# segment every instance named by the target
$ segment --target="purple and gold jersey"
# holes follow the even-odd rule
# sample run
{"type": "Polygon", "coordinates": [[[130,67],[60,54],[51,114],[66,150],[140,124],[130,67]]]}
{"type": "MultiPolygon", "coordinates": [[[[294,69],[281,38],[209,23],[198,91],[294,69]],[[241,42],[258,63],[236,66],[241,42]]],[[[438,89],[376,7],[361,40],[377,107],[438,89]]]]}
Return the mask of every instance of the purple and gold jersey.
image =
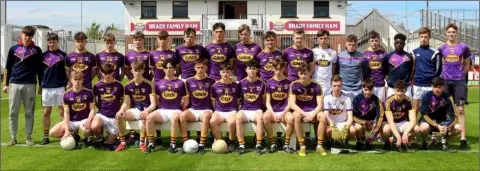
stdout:
{"type": "Polygon", "coordinates": [[[70,121],[80,121],[88,118],[91,108],[90,109],[90,104],[94,102],[93,99],[94,97],[93,92],[87,89],[82,89],[82,90],[78,92],[74,92],[73,89],[70,89],[65,92],[63,97],[64,105],[68,105],[69,109],[70,121]]]}
{"type": "Polygon", "coordinates": [[[155,89],[156,95],[160,97],[160,104],[159,108],[162,109],[170,109],[181,110],[181,105],[182,97],[187,96],[188,96],[188,92],[187,94],[185,83],[182,80],[178,79],[171,80],[165,79],[163,79],[156,83],[155,84],[155,89]]]}
{"type": "Polygon", "coordinates": [[[305,112],[309,112],[314,110],[317,106],[318,105],[317,100],[317,96],[322,96],[322,92],[321,87],[317,83],[313,82],[305,86],[299,81],[295,81],[291,83],[290,88],[290,95],[295,95],[296,99],[295,104],[305,111],[305,112]]]}
{"type": "Polygon", "coordinates": [[[455,45],[451,46],[447,44],[446,43],[441,46],[440,46],[438,50],[442,58],[443,64],[442,68],[441,77],[445,79],[446,80],[464,80],[465,78],[464,67],[464,60],[471,57],[472,55],[469,48],[466,44],[462,42],[459,42],[455,45]]]}
{"type": "Polygon", "coordinates": [[[231,44],[224,42],[226,43],[221,43],[217,44],[213,43],[208,44],[205,48],[207,56],[208,61],[209,59],[208,76],[211,78],[215,80],[219,80],[221,78],[220,75],[220,68],[221,64],[227,61],[230,61],[230,59],[234,58],[234,52],[233,48],[231,44]]]}
{"type": "Polygon", "coordinates": [[[141,83],[137,85],[133,80],[128,82],[125,87],[125,95],[128,95],[130,99],[131,108],[136,108],[142,111],[146,108],[148,108],[151,104],[150,94],[151,95],[155,95],[154,92],[154,84],[148,80],[144,79],[141,83]]]}
{"type": "Polygon", "coordinates": [[[282,58],[282,52],[278,50],[275,50],[275,51],[268,53],[263,51],[259,53],[259,54],[255,56],[255,59],[259,62],[260,66],[260,78],[264,81],[266,81],[270,79],[274,76],[274,69],[272,65],[272,61],[276,58],[282,58]]]}
{"type": "Polygon", "coordinates": [[[154,82],[158,82],[159,81],[165,77],[165,74],[162,67],[164,60],[172,58],[173,63],[179,63],[179,61],[178,57],[174,55],[175,52],[171,50],[164,50],[160,51],[158,50],[154,50],[149,53],[151,54],[150,63],[151,67],[153,67],[154,82]]]}
{"type": "Polygon", "coordinates": [[[188,92],[189,92],[191,108],[195,110],[206,110],[208,109],[213,110],[211,98],[210,91],[212,87],[215,82],[216,81],[211,78],[207,78],[199,80],[199,79],[195,77],[192,77],[186,80],[186,87],[188,92]]]}
{"type": "Polygon", "coordinates": [[[92,89],[92,83],[93,77],[92,72],[92,68],[97,66],[97,63],[94,55],[90,52],[78,53],[74,51],[74,52],[69,53],[66,58],[66,65],[69,69],[69,73],[70,72],[74,70],[78,72],[82,72],[83,74],[83,86],[88,89],[92,89]]]}
{"type": "Polygon", "coordinates": [[[260,110],[265,106],[264,103],[264,98],[266,85],[263,81],[259,79],[251,83],[248,79],[244,79],[239,82],[239,83],[241,90],[242,104],[241,109],[244,110],[260,110]]]}
{"type": "Polygon", "coordinates": [[[277,80],[273,78],[267,81],[266,86],[266,95],[271,97],[270,98],[270,103],[274,112],[283,112],[288,105],[288,97],[290,85],[290,81],[288,79],[278,80],[277,80]]]}
{"type": "MultiPolygon", "coordinates": [[[[125,65],[132,67],[130,65],[137,61],[141,61],[144,65],[145,66],[143,75],[142,75],[145,79],[150,80],[152,80],[152,77],[150,73],[150,64],[149,64],[151,56],[149,52],[147,51],[139,52],[132,50],[125,55],[125,65]]],[[[127,76],[128,80],[132,80],[133,78],[133,73],[130,72],[127,76]]]]}
{"type": "Polygon", "coordinates": [[[246,63],[251,60],[255,60],[255,56],[261,52],[262,50],[260,46],[255,43],[248,44],[244,44],[240,42],[241,43],[238,43],[234,46],[236,59],[235,58],[236,72],[237,80],[241,80],[245,78],[247,75],[245,70],[246,68],[246,63]]]}
{"type": "Polygon", "coordinates": [[[285,49],[283,54],[282,56],[283,60],[287,62],[288,64],[288,75],[287,79],[291,81],[299,80],[298,79],[298,69],[302,63],[308,63],[306,64],[313,62],[313,53],[310,49],[304,48],[299,50],[292,48],[294,47],[290,47],[286,49],[285,49]]]}
{"type": "MultiPolygon", "coordinates": [[[[113,52],[111,53],[103,51],[96,55],[96,60],[98,64],[98,65],[100,68],[102,64],[107,63],[113,64],[115,72],[114,71],[114,76],[115,80],[120,81],[124,80],[122,79],[124,78],[120,78],[120,68],[124,67],[125,59],[124,55],[118,52],[113,52]]],[[[99,80],[101,76],[100,72],[98,72],[99,78],[99,80]]],[[[126,71],[121,71],[124,72],[126,71]]]]}
{"type": "Polygon", "coordinates": [[[366,65],[363,69],[363,77],[370,77],[374,82],[374,86],[377,87],[384,87],[385,85],[385,77],[382,65],[383,57],[386,56],[386,52],[380,49],[376,51],[375,51],[369,47],[367,50],[363,52],[364,55],[366,59],[365,61],[366,65]]]}
{"type": "Polygon", "coordinates": [[[211,98],[215,99],[215,105],[216,107],[215,111],[226,112],[236,111],[238,107],[238,100],[240,96],[240,88],[238,84],[234,82],[227,84],[219,82],[217,82],[212,86],[211,93],[211,98]]]}
{"type": "Polygon", "coordinates": [[[175,51],[175,54],[176,58],[180,60],[181,73],[181,77],[182,79],[186,79],[194,76],[195,75],[194,64],[195,66],[195,61],[201,58],[206,58],[206,51],[204,47],[199,45],[196,45],[189,47],[185,45],[180,45],[182,46],[177,47],[175,51]]]}
{"type": "Polygon", "coordinates": [[[395,95],[392,95],[386,100],[385,105],[385,113],[390,112],[393,114],[394,122],[397,123],[404,121],[409,121],[409,113],[411,110],[415,110],[413,108],[413,104],[410,98],[406,96],[405,97],[402,101],[399,101],[395,100],[395,95]]]}
{"type": "Polygon", "coordinates": [[[98,103],[99,113],[110,118],[115,118],[116,113],[118,112],[121,107],[123,99],[124,93],[124,89],[123,85],[119,82],[115,81],[112,83],[107,84],[102,81],[98,81],[95,85],[93,89],[93,92],[98,103]]]}

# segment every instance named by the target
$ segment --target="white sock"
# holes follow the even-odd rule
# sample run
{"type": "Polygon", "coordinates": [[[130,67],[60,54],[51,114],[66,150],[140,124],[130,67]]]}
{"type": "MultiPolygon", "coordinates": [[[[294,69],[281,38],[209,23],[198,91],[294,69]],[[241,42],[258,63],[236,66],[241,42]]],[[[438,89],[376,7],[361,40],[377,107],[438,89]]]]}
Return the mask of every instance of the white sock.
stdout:
{"type": "Polygon", "coordinates": [[[446,143],[446,139],[443,137],[442,136],[441,143],[444,144],[446,143]]]}

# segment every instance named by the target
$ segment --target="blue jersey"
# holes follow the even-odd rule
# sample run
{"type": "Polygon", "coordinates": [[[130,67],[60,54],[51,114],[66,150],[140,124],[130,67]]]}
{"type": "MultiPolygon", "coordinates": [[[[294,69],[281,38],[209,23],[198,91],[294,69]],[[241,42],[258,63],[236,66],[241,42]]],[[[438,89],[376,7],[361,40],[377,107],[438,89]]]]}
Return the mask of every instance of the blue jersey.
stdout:
{"type": "Polygon", "coordinates": [[[437,97],[433,93],[433,91],[428,91],[422,98],[420,108],[420,112],[422,116],[421,120],[435,127],[439,124],[445,126],[452,127],[457,121],[457,112],[455,104],[452,97],[448,98],[450,97],[445,93],[441,93],[443,94],[437,97]]]}
{"type": "Polygon", "coordinates": [[[413,71],[413,57],[408,53],[404,51],[399,52],[395,51],[393,51],[385,56],[383,60],[383,64],[385,75],[389,77],[387,81],[388,87],[393,88],[395,84],[398,80],[402,80],[406,83],[404,85],[408,87],[411,80],[411,76],[413,71]]]}
{"type": "Polygon", "coordinates": [[[414,85],[419,86],[431,86],[433,78],[434,78],[440,75],[441,65],[441,59],[439,56],[438,51],[435,50],[430,48],[430,46],[420,46],[412,51],[413,55],[415,58],[415,66],[414,79],[414,85]]]}
{"type": "Polygon", "coordinates": [[[339,71],[338,72],[340,76],[343,80],[343,90],[350,91],[357,91],[361,89],[362,71],[365,64],[364,63],[365,58],[363,53],[356,51],[352,53],[350,53],[347,51],[343,51],[338,54],[337,61],[337,63],[339,71]]]}
{"type": "Polygon", "coordinates": [[[42,84],[40,85],[44,88],[50,88],[65,87],[67,84],[66,67],[65,69],[66,64],[66,60],[65,59],[66,55],[67,54],[60,50],[53,51],[47,50],[47,51],[43,53],[43,66],[44,70],[43,75],[43,80],[41,80],[42,84]]]}
{"type": "Polygon", "coordinates": [[[382,124],[384,117],[384,107],[381,100],[375,95],[373,93],[369,99],[366,99],[362,92],[353,98],[352,105],[354,120],[355,123],[363,124],[367,121],[372,121],[375,125],[373,130],[371,131],[375,133],[378,132],[382,124]]]}

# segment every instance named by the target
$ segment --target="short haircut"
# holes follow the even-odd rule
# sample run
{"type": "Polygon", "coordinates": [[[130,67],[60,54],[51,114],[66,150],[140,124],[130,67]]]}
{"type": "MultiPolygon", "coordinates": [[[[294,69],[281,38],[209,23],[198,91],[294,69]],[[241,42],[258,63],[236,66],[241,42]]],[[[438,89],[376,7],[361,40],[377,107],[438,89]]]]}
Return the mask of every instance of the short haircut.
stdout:
{"type": "Polygon", "coordinates": [[[220,65],[220,70],[223,71],[233,71],[233,68],[231,64],[227,61],[223,63],[220,65]]]}
{"type": "Polygon", "coordinates": [[[214,31],[219,28],[222,28],[220,29],[225,30],[225,26],[222,22],[218,22],[214,24],[212,28],[213,32],[214,31]]]}
{"type": "Polygon", "coordinates": [[[374,83],[372,79],[368,78],[362,81],[362,88],[367,88],[368,90],[372,90],[374,87],[374,83]]]}
{"type": "Polygon", "coordinates": [[[394,88],[395,89],[406,90],[405,81],[401,80],[399,80],[395,83],[394,88]]]}
{"type": "Polygon", "coordinates": [[[145,64],[143,62],[139,61],[135,61],[135,62],[131,64],[132,68],[135,70],[143,70],[145,68],[145,64]]]}
{"type": "Polygon", "coordinates": [[[169,37],[169,33],[167,31],[163,30],[159,31],[159,32],[157,36],[157,38],[161,40],[165,40],[169,37]]]}
{"type": "Polygon", "coordinates": [[[70,73],[70,77],[73,79],[83,79],[83,72],[79,71],[71,71],[70,73]]]}
{"type": "Polygon", "coordinates": [[[249,32],[251,32],[251,28],[247,25],[245,24],[243,24],[239,26],[238,31],[239,34],[246,30],[249,32]]]}
{"type": "Polygon", "coordinates": [[[346,39],[347,42],[352,42],[357,43],[358,39],[357,36],[356,36],[352,34],[350,35],[348,35],[346,39]]]}
{"type": "Polygon", "coordinates": [[[401,39],[399,40],[405,41],[406,40],[406,36],[404,34],[400,33],[399,33],[394,36],[394,40],[401,39]]]}
{"type": "Polygon", "coordinates": [[[338,75],[334,75],[333,77],[332,75],[331,82],[331,83],[341,81],[339,82],[343,82],[342,78],[338,75]]]}
{"type": "Polygon", "coordinates": [[[22,28],[22,33],[26,35],[26,36],[33,37],[35,35],[36,29],[35,27],[29,25],[22,28]]]}
{"type": "Polygon", "coordinates": [[[110,63],[105,63],[101,65],[100,70],[103,74],[108,74],[106,75],[111,74],[114,72],[114,65],[110,63]]]}
{"type": "Polygon", "coordinates": [[[373,30],[371,31],[370,31],[368,35],[370,39],[380,38],[380,37],[379,33],[373,30]]]}
{"type": "Polygon", "coordinates": [[[272,67],[276,69],[279,68],[284,68],[286,64],[285,63],[282,58],[276,58],[270,63],[272,63],[272,67]]]}
{"type": "Polygon", "coordinates": [[[55,33],[48,33],[47,36],[47,41],[58,41],[59,40],[59,36],[55,33]]]}
{"type": "Polygon", "coordinates": [[[311,66],[308,64],[304,62],[305,63],[301,63],[299,67],[298,72],[301,73],[311,72],[311,66]]]}
{"type": "Polygon", "coordinates": [[[74,38],[76,40],[86,40],[88,38],[86,34],[85,33],[80,31],[80,32],[75,33],[74,38]]]}
{"type": "Polygon", "coordinates": [[[194,29],[190,27],[186,29],[185,28],[184,35],[192,35],[190,34],[196,35],[196,33],[195,29],[194,29]]]}
{"type": "Polygon", "coordinates": [[[168,64],[171,64],[174,69],[176,66],[176,64],[172,58],[167,58],[169,59],[165,59],[162,64],[162,66],[164,69],[167,68],[168,64]]]}
{"type": "Polygon", "coordinates": [[[328,30],[322,29],[318,31],[316,35],[316,37],[320,37],[326,35],[326,36],[330,36],[330,34],[328,30]]]}
{"type": "Polygon", "coordinates": [[[259,63],[255,60],[251,60],[249,61],[245,64],[247,69],[249,67],[258,68],[256,69],[260,68],[260,67],[259,63]]]}
{"type": "Polygon", "coordinates": [[[292,32],[295,34],[300,35],[298,34],[303,34],[304,36],[305,32],[303,28],[297,28],[292,32]]]}
{"type": "Polygon", "coordinates": [[[209,62],[207,59],[203,58],[199,58],[199,59],[195,61],[195,65],[200,64],[204,64],[202,65],[208,66],[208,62],[209,62]]]}
{"type": "Polygon", "coordinates": [[[454,28],[452,29],[458,30],[458,29],[457,25],[453,23],[449,23],[445,28],[445,30],[448,30],[450,28],[454,28]]]}
{"type": "Polygon", "coordinates": [[[104,35],[103,40],[106,42],[111,42],[116,40],[115,35],[111,33],[108,33],[104,35]]]}
{"type": "Polygon", "coordinates": [[[443,78],[439,77],[435,77],[432,81],[432,86],[435,87],[440,87],[445,85],[445,80],[443,78]]]}
{"type": "Polygon", "coordinates": [[[422,27],[419,31],[419,35],[424,34],[428,34],[428,36],[431,36],[431,30],[427,27],[422,27]]]}
{"type": "Polygon", "coordinates": [[[141,32],[138,31],[134,33],[132,37],[133,37],[134,41],[136,39],[145,39],[145,35],[141,32]]]}
{"type": "Polygon", "coordinates": [[[265,33],[263,38],[266,39],[271,38],[276,39],[276,33],[272,31],[269,31],[265,32],[265,33]]]}

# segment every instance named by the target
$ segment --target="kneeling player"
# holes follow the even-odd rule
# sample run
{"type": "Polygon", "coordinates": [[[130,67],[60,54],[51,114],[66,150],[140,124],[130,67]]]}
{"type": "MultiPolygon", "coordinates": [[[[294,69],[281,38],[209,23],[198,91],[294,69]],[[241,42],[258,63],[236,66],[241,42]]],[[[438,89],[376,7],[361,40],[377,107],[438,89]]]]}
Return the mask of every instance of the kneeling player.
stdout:
{"type": "Polygon", "coordinates": [[[354,127],[356,131],[356,139],[357,137],[356,148],[358,150],[363,149],[363,146],[365,146],[367,150],[371,150],[372,148],[373,139],[377,136],[381,127],[384,116],[384,108],[381,99],[374,94],[374,82],[369,78],[362,81],[362,93],[354,97],[352,103],[353,109],[353,113],[354,127]],[[365,142],[365,131],[371,131],[371,136],[367,137],[367,142],[365,142]]]}
{"type": "Polygon", "coordinates": [[[236,111],[238,107],[238,102],[240,95],[240,89],[237,83],[233,82],[231,77],[233,68],[229,63],[223,63],[220,68],[221,79],[215,83],[212,87],[211,92],[212,103],[214,106],[215,111],[212,116],[210,123],[212,133],[214,136],[215,140],[221,139],[220,127],[225,121],[228,123],[229,141],[229,151],[231,152],[235,151],[237,143],[234,141],[235,137],[235,119],[236,111]]]}
{"type": "Polygon", "coordinates": [[[98,149],[103,143],[104,139],[102,135],[102,128],[106,128],[108,130],[109,136],[107,140],[107,149],[112,150],[114,149],[114,144],[113,144],[116,139],[118,132],[117,122],[115,118],[116,113],[119,111],[122,103],[124,91],[123,85],[119,82],[115,80],[114,75],[114,67],[111,63],[106,63],[101,66],[101,71],[102,79],[94,85],[93,92],[95,96],[95,101],[99,110],[92,122],[92,131],[95,135],[97,139],[96,146],[98,149]]]}
{"type": "Polygon", "coordinates": [[[387,98],[385,105],[385,113],[388,124],[383,124],[383,134],[385,141],[384,149],[389,150],[390,148],[390,144],[389,137],[393,134],[396,138],[396,145],[399,151],[406,151],[407,147],[410,143],[411,138],[415,137],[417,128],[416,129],[417,120],[415,112],[412,101],[409,97],[405,95],[406,89],[406,85],[403,80],[398,80],[394,86],[395,90],[395,94],[387,98]]]}
{"type": "MultiPolygon", "coordinates": [[[[116,113],[117,122],[119,130],[119,134],[120,143],[115,150],[118,152],[123,150],[127,148],[127,144],[125,140],[125,121],[132,121],[141,120],[144,126],[141,128],[140,145],[141,152],[145,152],[147,149],[145,142],[146,133],[145,129],[147,115],[151,112],[155,110],[156,104],[156,99],[155,97],[153,83],[142,76],[144,71],[145,66],[144,63],[136,61],[131,66],[132,69],[131,72],[133,75],[133,79],[126,84],[125,88],[125,92],[124,101],[120,110],[116,113]]],[[[148,135],[150,140],[154,135],[148,135]]]]}
{"type": "Polygon", "coordinates": [[[63,104],[64,112],[64,120],[57,124],[51,129],[49,134],[54,137],[62,138],[63,139],[70,135],[70,131],[74,131],[73,135],[77,143],[80,138],[77,133],[79,128],[84,134],[84,142],[83,146],[86,147],[91,144],[90,133],[91,135],[91,123],[95,115],[95,106],[93,100],[94,96],[92,91],[84,88],[83,85],[83,73],[76,71],[72,71],[70,75],[72,86],[72,88],[66,91],[63,97],[64,105],[63,104]]]}
{"type": "Polygon", "coordinates": [[[262,108],[265,102],[265,83],[258,78],[259,65],[256,60],[252,60],[246,63],[246,69],[247,77],[240,81],[240,90],[242,98],[241,110],[236,114],[236,126],[237,136],[239,143],[239,147],[237,150],[237,154],[242,154],[246,152],[245,148],[244,133],[244,129],[243,124],[247,122],[252,122],[256,123],[255,134],[256,132],[256,150],[257,154],[263,154],[264,150],[262,146],[263,134],[264,130],[263,119],[263,113],[262,108]]]}
{"type": "MultiPolygon", "coordinates": [[[[147,135],[153,135],[156,128],[155,124],[161,124],[166,122],[170,122],[171,126],[170,133],[171,137],[169,153],[176,153],[178,152],[176,148],[177,132],[179,124],[179,117],[182,110],[186,109],[189,103],[189,98],[186,90],[185,83],[177,77],[175,77],[175,69],[177,64],[172,61],[172,59],[166,59],[162,65],[164,69],[165,74],[165,78],[156,83],[155,84],[155,90],[157,98],[158,103],[160,104],[158,109],[148,115],[146,122],[147,135]]],[[[147,153],[154,151],[154,141],[153,136],[149,136],[149,144],[147,148],[147,153]]],[[[182,141],[186,141],[185,139],[182,141]]]]}
{"type": "Polygon", "coordinates": [[[199,148],[198,152],[201,154],[205,154],[205,141],[206,141],[212,114],[212,103],[211,99],[210,90],[215,81],[214,79],[208,78],[206,73],[208,65],[208,61],[202,58],[195,61],[195,65],[194,68],[196,72],[196,75],[186,80],[186,87],[189,94],[191,105],[189,109],[184,111],[180,116],[180,127],[182,139],[185,140],[188,138],[187,131],[188,122],[201,121],[201,130],[199,148]]]}
{"type": "Polygon", "coordinates": [[[317,118],[317,114],[321,112],[323,104],[323,98],[322,91],[320,85],[312,81],[312,73],[310,65],[306,64],[301,64],[298,72],[299,80],[292,82],[290,86],[289,105],[294,111],[293,115],[294,117],[294,124],[295,130],[300,146],[300,150],[298,154],[301,156],[306,156],[306,147],[304,143],[303,127],[302,123],[318,123],[317,118]]]}
{"type": "MultiPolygon", "coordinates": [[[[445,82],[443,78],[437,77],[432,80],[432,91],[427,92],[422,98],[420,110],[422,116],[419,129],[423,138],[422,145],[422,149],[427,149],[428,147],[426,140],[430,132],[440,132],[442,135],[442,140],[441,142],[443,150],[449,150],[448,147],[447,139],[457,136],[461,131],[461,126],[457,123],[458,119],[458,112],[455,104],[452,97],[450,97],[444,92],[444,88],[445,82]]],[[[434,140],[433,138],[431,144],[435,144],[434,140]]]]}
{"type": "MultiPolygon", "coordinates": [[[[290,82],[284,74],[285,67],[285,63],[281,58],[277,58],[272,61],[272,66],[275,75],[267,81],[266,92],[266,104],[267,110],[264,114],[264,123],[266,132],[268,137],[270,141],[270,152],[274,152],[277,148],[277,144],[275,144],[273,134],[272,123],[276,122],[278,123],[283,122],[286,126],[286,132],[285,143],[283,147],[285,151],[290,153],[294,151],[289,146],[290,137],[293,131],[294,127],[294,121],[293,116],[291,112],[289,112],[290,108],[288,105],[288,94],[290,86],[290,82]]],[[[280,141],[281,143],[281,132],[277,134],[277,142],[280,141]]]]}

